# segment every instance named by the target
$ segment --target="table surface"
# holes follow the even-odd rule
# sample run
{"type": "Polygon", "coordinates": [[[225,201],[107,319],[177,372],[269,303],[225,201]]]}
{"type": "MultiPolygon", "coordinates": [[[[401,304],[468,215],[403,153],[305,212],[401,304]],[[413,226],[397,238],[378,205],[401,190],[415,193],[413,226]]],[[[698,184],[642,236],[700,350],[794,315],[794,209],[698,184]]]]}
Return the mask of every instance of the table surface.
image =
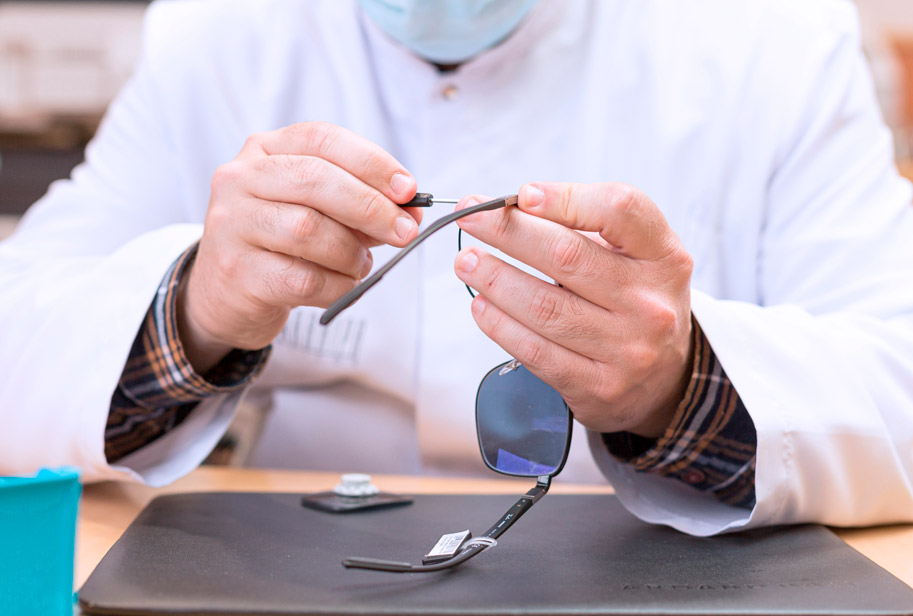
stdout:
{"type": "MultiPolygon", "coordinates": [[[[156,489],[136,484],[106,483],[85,486],[80,508],[77,537],[75,585],[79,588],[97,564],[143,507],[155,496],[168,493],[205,491],[298,492],[311,492],[329,489],[339,481],[339,473],[328,473],[211,467],[201,467],[186,477],[165,488],[156,489]]],[[[835,529],[836,533],[854,548],[913,588],[913,524],[861,529],[835,529]]],[[[520,495],[531,487],[531,479],[474,479],[378,475],[373,480],[382,490],[407,494],[463,493],[508,494],[520,495]]],[[[559,478],[553,484],[551,493],[578,494],[611,493],[610,486],[565,484],[559,478]]]]}

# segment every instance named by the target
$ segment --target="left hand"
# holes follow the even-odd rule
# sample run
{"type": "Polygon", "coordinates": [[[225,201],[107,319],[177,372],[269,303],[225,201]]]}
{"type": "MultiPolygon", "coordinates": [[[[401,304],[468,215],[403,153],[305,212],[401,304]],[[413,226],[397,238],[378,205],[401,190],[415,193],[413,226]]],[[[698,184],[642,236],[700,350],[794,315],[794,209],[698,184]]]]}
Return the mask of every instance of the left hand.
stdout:
{"type": "MultiPolygon", "coordinates": [[[[690,293],[692,259],[655,204],[645,194],[625,184],[577,184],[536,182],[520,189],[518,206],[473,215],[458,222],[464,231],[554,279],[560,286],[536,278],[475,247],[462,250],[455,260],[457,277],[480,293],[472,302],[472,313],[481,331],[561,394],[583,426],[601,432],[627,431],[655,439],[665,431],[687,390],[692,364],[690,293]]],[[[463,201],[462,206],[487,199],[479,196],[463,201]]]]}

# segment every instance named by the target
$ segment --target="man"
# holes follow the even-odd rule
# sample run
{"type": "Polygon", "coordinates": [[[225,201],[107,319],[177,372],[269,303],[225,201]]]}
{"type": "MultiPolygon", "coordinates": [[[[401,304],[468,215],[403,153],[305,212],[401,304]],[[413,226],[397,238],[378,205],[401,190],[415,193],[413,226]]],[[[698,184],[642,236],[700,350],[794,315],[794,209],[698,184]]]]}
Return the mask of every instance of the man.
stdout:
{"type": "MultiPolygon", "coordinates": [[[[295,422],[293,455],[302,466],[317,467],[340,451],[360,471],[463,472],[479,469],[472,418],[474,387],[489,368],[511,355],[561,393],[587,431],[593,455],[628,509],[645,519],[701,535],[772,523],[872,524],[913,518],[913,232],[909,185],[898,177],[860,53],[854,11],[843,1],[735,3],[718,0],[683,2],[403,2],[204,2],[156,4],[149,13],[144,56],[133,80],[114,104],[72,181],[54,186],[0,253],[5,331],[3,465],[12,472],[41,464],[76,463],[91,477],[133,476],[156,484],[169,481],[198,465],[221,437],[243,393],[273,392],[277,416],[295,422]],[[491,195],[519,193],[518,206],[462,220],[464,230],[492,247],[456,251],[454,235],[437,234],[325,330],[315,323],[324,308],[416,235],[421,214],[401,208],[419,188],[441,195],[471,194],[459,207],[491,195]],[[480,292],[471,303],[460,280],[480,292]]],[[[585,459],[578,454],[567,476],[582,477],[585,459]]]]}

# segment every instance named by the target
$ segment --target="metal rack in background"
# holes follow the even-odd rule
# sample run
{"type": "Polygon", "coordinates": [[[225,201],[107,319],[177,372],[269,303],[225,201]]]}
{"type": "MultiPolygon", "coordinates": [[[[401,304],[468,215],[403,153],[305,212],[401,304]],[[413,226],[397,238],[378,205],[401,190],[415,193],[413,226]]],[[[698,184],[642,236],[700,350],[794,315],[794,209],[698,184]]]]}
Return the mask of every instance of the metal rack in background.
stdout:
{"type": "MultiPolygon", "coordinates": [[[[139,51],[142,19],[148,0],[9,0],[0,2],[0,216],[18,216],[45,192],[51,181],[68,175],[71,169],[82,160],[82,149],[93,133],[105,109],[129,75],[139,51]]],[[[10,218],[3,227],[8,231],[10,218]]]]}

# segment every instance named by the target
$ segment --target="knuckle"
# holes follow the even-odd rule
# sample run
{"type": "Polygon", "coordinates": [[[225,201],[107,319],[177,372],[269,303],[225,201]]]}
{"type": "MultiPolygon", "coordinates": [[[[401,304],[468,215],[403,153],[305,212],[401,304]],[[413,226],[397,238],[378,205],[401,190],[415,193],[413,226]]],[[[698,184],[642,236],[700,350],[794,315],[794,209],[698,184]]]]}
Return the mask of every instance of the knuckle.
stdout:
{"type": "Polygon", "coordinates": [[[278,304],[282,303],[283,292],[285,282],[280,272],[273,271],[265,273],[262,277],[262,283],[265,295],[269,302],[278,304]]]}
{"type": "Polygon", "coordinates": [[[293,237],[299,240],[303,240],[313,237],[318,233],[322,217],[315,210],[308,208],[300,208],[293,219],[291,231],[293,237]]]}
{"type": "Polygon", "coordinates": [[[291,268],[286,272],[285,279],[287,289],[292,296],[298,298],[310,298],[318,295],[322,287],[323,277],[311,268],[302,268],[291,268]]]}
{"type": "Polygon", "coordinates": [[[504,340],[507,333],[507,322],[503,314],[499,311],[487,310],[480,325],[489,337],[496,341],[504,340]],[[496,312],[496,314],[491,313],[496,312]]]}
{"type": "Polygon", "coordinates": [[[546,350],[542,339],[536,336],[530,335],[523,335],[518,343],[518,355],[523,358],[523,361],[531,366],[537,367],[545,365],[546,350]]]}
{"type": "Polygon", "coordinates": [[[595,379],[595,382],[590,385],[595,393],[596,398],[607,404],[615,404],[622,396],[622,388],[619,381],[615,379],[605,378],[595,379]]]}
{"type": "Polygon", "coordinates": [[[245,150],[252,149],[263,150],[263,145],[266,141],[265,133],[261,132],[256,132],[249,135],[246,139],[243,148],[245,150]]]}
{"type": "Polygon", "coordinates": [[[369,191],[368,193],[360,197],[362,202],[363,214],[365,220],[379,220],[383,217],[388,204],[386,199],[381,193],[374,191],[369,191]]]}
{"type": "Polygon", "coordinates": [[[279,163],[281,168],[294,186],[301,188],[312,188],[319,183],[321,170],[318,159],[311,157],[300,157],[294,158],[290,156],[284,155],[279,158],[279,163]]]}
{"type": "Polygon", "coordinates": [[[584,250],[583,239],[579,234],[573,233],[560,233],[555,240],[551,249],[551,253],[552,261],[562,274],[572,274],[580,271],[580,263],[583,257],[584,250]]]}
{"type": "Polygon", "coordinates": [[[496,219],[493,231],[496,241],[500,242],[506,240],[511,234],[513,229],[512,224],[512,216],[513,212],[509,208],[505,208],[496,214],[495,219],[496,219]]]}
{"type": "Polygon", "coordinates": [[[640,192],[634,186],[627,184],[621,183],[616,185],[614,193],[614,197],[611,202],[611,207],[619,214],[624,215],[636,209],[640,202],[640,192]]]}
{"type": "Polygon", "coordinates": [[[611,279],[614,286],[620,292],[625,294],[635,292],[639,281],[639,273],[631,268],[626,262],[620,259],[610,259],[605,267],[607,273],[607,277],[611,279]]]}
{"type": "Polygon", "coordinates": [[[679,312],[674,304],[660,296],[647,296],[640,299],[640,313],[652,332],[651,337],[655,339],[664,339],[669,336],[674,335],[681,330],[683,324],[679,312]]]}
{"type": "MultiPolygon", "coordinates": [[[[371,150],[364,153],[358,168],[357,177],[362,178],[370,178],[378,175],[378,171],[390,167],[386,158],[376,151],[371,150]]],[[[392,176],[392,170],[389,174],[392,176]]]]}
{"type": "Polygon", "coordinates": [[[694,260],[690,253],[689,253],[683,249],[681,251],[684,255],[681,261],[681,271],[684,278],[689,282],[694,272],[694,260]]]}
{"type": "Polygon", "coordinates": [[[531,299],[530,316],[536,324],[547,324],[554,323],[563,316],[565,301],[555,289],[540,286],[533,293],[531,299]]]}
{"type": "Polygon", "coordinates": [[[672,335],[679,330],[681,325],[678,313],[673,307],[667,304],[663,304],[654,310],[653,319],[655,329],[665,336],[672,335]]]}
{"type": "Polygon", "coordinates": [[[238,278],[241,270],[241,261],[236,253],[233,251],[220,250],[216,254],[214,258],[215,269],[219,277],[223,280],[233,280],[238,278]]]}
{"type": "Polygon", "coordinates": [[[646,375],[652,373],[656,364],[657,356],[657,351],[651,345],[642,343],[631,345],[625,354],[626,366],[631,373],[638,375],[646,375]]]}
{"type": "Polygon", "coordinates": [[[251,227],[258,227],[267,235],[273,235],[280,231],[282,227],[282,215],[279,207],[271,204],[263,207],[256,207],[251,209],[250,216],[251,227]]]}
{"type": "Polygon", "coordinates": [[[671,260],[675,271],[679,273],[679,281],[690,281],[694,267],[694,263],[693,258],[689,252],[682,246],[680,242],[676,241],[671,253],[671,260]]]}
{"type": "Polygon", "coordinates": [[[318,156],[324,156],[331,150],[336,139],[335,131],[330,123],[321,121],[315,121],[298,124],[296,128],[300,133],[306,151],[318,156]]]}
{"type": "Polygon", "coordinates": [[[204,223],[205,231],[220,230],[229,228],[234,217],[231,208],[219,199],[213,199],[209,206],[204,223]]]}
{"type": "Polygon", "coordinates": [[[238,184],[246,172],[246,166],[236,160],[218,166],[215,170],[211,179],[211,188],[213,193],[218,193],[223,189],[238,184]]]}
{"type": "Polygon", "coordinates": [[[558,204],[560,218],[572,225],[574,224],[574,217],[571,215],[573,211],[572,205],[576,199],[576,186],[572,184],[564,186],[560,193],[558,204]]]}
{"type": "Polygon", "coordinates": [[[263,278],[268,293],[280,303],[306,303],[312,297],[318,294],[322,285],[320,276],[312,267],[303,267],[298,263],[293,263],[286,267],[275,270],[263,278]]]}

